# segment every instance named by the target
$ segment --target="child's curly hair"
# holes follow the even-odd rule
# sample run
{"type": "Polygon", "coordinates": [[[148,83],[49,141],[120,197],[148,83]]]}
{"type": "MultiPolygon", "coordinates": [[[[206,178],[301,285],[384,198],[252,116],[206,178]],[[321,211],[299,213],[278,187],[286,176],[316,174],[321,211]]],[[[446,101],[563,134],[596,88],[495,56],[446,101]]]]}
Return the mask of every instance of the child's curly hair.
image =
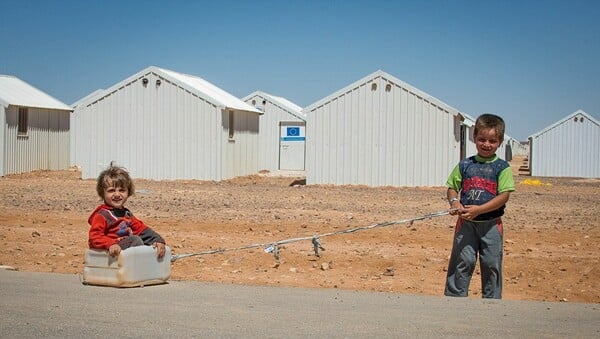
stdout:
{"type": "Polygon", "coordinates": [[[105,189],[112,187],[119,187],[128,189],[129,196],[133,195],[135,190],[133,182],[129,174],[125,168],[117,166],[112,162],[111,162],[108,168],[102,171],[99,175],[97,179],[96,191],[99,197],[103,198],[105,189]]]}

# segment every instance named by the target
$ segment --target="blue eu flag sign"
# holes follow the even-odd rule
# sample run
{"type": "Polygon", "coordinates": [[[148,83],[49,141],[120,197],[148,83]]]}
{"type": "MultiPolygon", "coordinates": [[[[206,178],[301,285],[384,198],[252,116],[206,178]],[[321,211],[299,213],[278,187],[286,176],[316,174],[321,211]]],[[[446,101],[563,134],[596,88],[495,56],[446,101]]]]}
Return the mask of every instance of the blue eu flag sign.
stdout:
{"type": "Polygon", "coordinates": [[[287,136],[292,136],[290,137],[299,136],[300,134],[300,128],[298,127],[287,127],[287,136]]]}
{"type": "Polygon", "coordinates": [[[282,142],[283,141],[304,141],[305,137],[301,135],[301,128],[296,126],[289,126],[291,127],[286,127],[286,135],[281,137],[282,142]]]}

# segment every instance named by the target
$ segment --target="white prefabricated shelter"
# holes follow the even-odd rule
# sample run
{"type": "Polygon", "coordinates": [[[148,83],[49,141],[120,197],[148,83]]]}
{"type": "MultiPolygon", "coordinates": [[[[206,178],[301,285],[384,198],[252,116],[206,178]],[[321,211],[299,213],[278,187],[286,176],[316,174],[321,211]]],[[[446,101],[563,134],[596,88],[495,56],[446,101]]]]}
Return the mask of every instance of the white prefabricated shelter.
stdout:
{"type": "Polygon", "coordinates": [[[264,113],[260,116],[259,131],[259,168],[262,170],[274,171],[279,170],[290,170],[303,171],[305,168],[305,138],[306,118],[302,112],[302,108],[294,103],[282,97],[275,96],[261,91],[256,91],[241,99],[264,113]]]}
{"type": "Polygon", "coordinates": [[[71,104],[71,107],[74,109],[81,104],[89,102],[92,97],[95,97],[101,95],[104,91],[104,89],[98,89],[91,93],[71,104]]]}
{"type": "Polygon", "coordinates": [[[529,162],[531,176],[552,177],[569,177],[600,178],[600,122],[580,109],[568,116],[529,137],[529,145],[530,149],[529,162]]]}
{"type": "Polygon", "coordinates": [[[444,184],[450,172],[460,159],[461,126],[463,117],[456,109],[388,74],[379,70],[349,85],[303,109],[307,117],[307,139],[306,178],[307,184],[320,184],[384,186],[440,186],[444,184]]]}
{"type": "Polygon", "coordinates": [[[253,174],[258,171],[258,136],[260,111],[202,78],[151,66],[84,100],[79,100],[72,116],[72,139],[71,156],[73,164],[81,167],[82,178],[94,178],[113,161],[117,164],[126,167],[133,177],[157,180],[174,179],[223,180],[238,176],[253,174]]]}
{"type": "Polygon", "coordinates": [[[0,75],[0,175],[24,173],[36,170],[64,170],[69,168],[69,118],[72,108],[16,77],[8,75],[0,75]]]}
{"type": "Polygon", "coordinates": [[[516,156],[527,156],[529,151],[528,152],[528,148],[527,144],[523,144],[523,143],[511,137],[505,137],[505,142],[510,148],[513,157],[516,156]]]}

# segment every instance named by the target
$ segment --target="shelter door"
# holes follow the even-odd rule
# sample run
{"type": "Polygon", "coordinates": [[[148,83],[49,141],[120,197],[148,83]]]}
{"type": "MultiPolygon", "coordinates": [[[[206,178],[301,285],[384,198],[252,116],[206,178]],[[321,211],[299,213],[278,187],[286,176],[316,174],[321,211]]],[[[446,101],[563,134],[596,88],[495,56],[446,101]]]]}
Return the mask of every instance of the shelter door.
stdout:
{"type": "Polygon", "coordinates": [[[305,122],[280,122],[280,143],[279,170],[305,170],[305,122]]]}

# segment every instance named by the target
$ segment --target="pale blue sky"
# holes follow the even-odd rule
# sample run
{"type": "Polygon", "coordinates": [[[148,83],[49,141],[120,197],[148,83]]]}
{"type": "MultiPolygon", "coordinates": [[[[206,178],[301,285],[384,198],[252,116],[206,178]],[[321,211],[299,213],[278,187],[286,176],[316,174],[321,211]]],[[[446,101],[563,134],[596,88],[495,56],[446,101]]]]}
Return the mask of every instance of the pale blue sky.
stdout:
{"type": "Polygon", "coordinates": [[[108,1],[84,0],[60,1],[0,0],[0,74],[15,75],[69,105],[99,88],[106,88],[151,65],[199,76],[240,98],[258,89],[285,98],[304,107],[380,69],[474,117],[486,111],[505,117],[509,136],[522,140],[579,109],[600,119],[600,0],[463,1],[380,1],[376,0],[330,1],[213,1],[108,1]]]}

